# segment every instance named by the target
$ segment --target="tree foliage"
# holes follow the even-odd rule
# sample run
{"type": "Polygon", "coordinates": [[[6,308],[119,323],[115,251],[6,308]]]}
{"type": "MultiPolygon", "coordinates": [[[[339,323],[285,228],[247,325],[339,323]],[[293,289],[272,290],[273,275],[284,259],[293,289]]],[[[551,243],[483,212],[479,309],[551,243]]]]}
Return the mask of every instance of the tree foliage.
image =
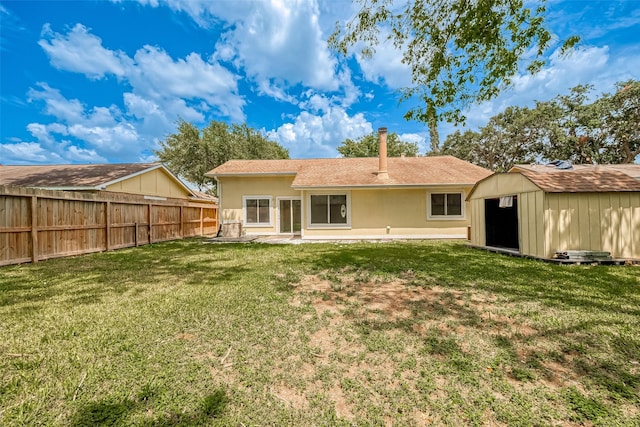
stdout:
{"type": "MultiPolygon", "coordinates": [[[[328,45],[345,55],[357,45],[363,57],[371,57],[381,42],[390,41],[403,52],[402,62],[411,68],[412,86],[402,89],[402,100],[418,97],[422,104],[407,111],[405,118],[417,120],[428,124],[432,133],[437,130],[437,121],[443,118],[453,122],[464,122],[463,110],[471,103],[489,100],[497,96],[501,89],[509,85],[512,78],[523,64],[532,72],[539,70],[544,63],[543,55],[550,46],[552,36],[545,26],[545,0],[533,1],[533,7],[525,7],[525,0],[408,0],[400,10],[394,9],[394,0],[355,0],[362,6],[355,17],[344,26],[337,23],[328,45]]],[[[563,44],[564,51],[578,42],[578,37],[572,37],[563,44]]],[[[432,149],[437,149],[437,135],[432,135],[432,149]]]]}
{"type": "Polygon", "coordinates": [[[453,155],[496,171],[506,171],[517,163],[544,162],[558,159],[570,160],[575,164],[593,163],[597,164],[630,163],[640,154],[640,82],[628,81],[617,84],[615,94],[603,94],[594,101],[590,101],[591,86],[580,85],[571,89],[567,95],[560,95],[549,101],[536,103],[534,108],[511,107],[490,119],[487,125],[476,131],[456,132],[448,137],[443,146],[443,153],[453,155]]]}
{"type": "Polygon", "coordinates": [[[632,163],[634,159],[640,155],[640,82],[631,80],[623,82],[617,84],[617,90],[615,94],[603,97],[601,109],[605,111],[604,120],[604,128],[609,136],[615,141],[615,150],[617,158],[622,159],[622,163],[632,163]]]}
{"type": "Polygon", "coordinates": [[[289,151],[277,143],[266,139],[262,134],[244,124],[240,125],[234,124],[230,126],[223,122],[211,121],[202,131],[192,123],[180,120],[177,127],[177,132],[166,137],[164,141],[160,141],[161,149],[155,152],[161,162],[165,163],[173,172],[188,181],[198,186],[200,190],[213,188],[215,182],[203,174],[231,159],[289,159],[289,151]]]}
{"type": "MultiPolygon", "coordinates": [[[[341,143],[337,150],[343,157],[377,157],[379,154],[379,142],[376,135],[373,133],[354,140],[347,139],[341,143]]],[[[419,146],[415,143],[401,141],[398,135],[394,132],[387,134],[387,155],[390,157],[399,157],[403,155],[413,157],[418,156],[419,146]]]]}
{"type": "Polygon", "coordinates": [[[537,149],[536,145],[539,138],[535,124],[537,114],[527,108],[509,107],[502,113],[490,119],[489,123],[478,132],[468,131],[462,133],[458,131],[447,137],[442,149],[442,153],[453,155],[494,171],[507,171],[513,164],[531,162],[537,149]]]}

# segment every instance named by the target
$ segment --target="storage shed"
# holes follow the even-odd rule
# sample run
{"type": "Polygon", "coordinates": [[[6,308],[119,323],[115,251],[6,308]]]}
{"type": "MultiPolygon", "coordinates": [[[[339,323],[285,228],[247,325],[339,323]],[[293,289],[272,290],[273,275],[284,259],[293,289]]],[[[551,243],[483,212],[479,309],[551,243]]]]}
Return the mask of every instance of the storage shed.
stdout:
{"type": "Polygon", "coordinates": [[[540,258],[552,258],[556,251],[581,250],[610,252],[613,258],[640,259],[640,165],[576,165],[564,170],[544,165],[517,165],[507,173],[496,173],[478,182],[466,198],[470,202],[471,218],[470,240],[472,245],[498,248],[540,258]]]}

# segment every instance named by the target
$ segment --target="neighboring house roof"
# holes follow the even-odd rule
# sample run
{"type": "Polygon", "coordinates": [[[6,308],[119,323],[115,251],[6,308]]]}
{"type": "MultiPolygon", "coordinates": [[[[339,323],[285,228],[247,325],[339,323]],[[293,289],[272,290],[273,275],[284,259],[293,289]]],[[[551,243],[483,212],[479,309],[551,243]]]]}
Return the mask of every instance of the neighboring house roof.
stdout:
{"type": "Polygon", "coordinates": [[[205,174],[214,177],[251,176],[267,176],[288,175],[295,176],[291,188],[354,187],[376,187],[454,185],[472,185],[477,181],[491,174],[490,171],[452,156],[435,156],[431,157],[403,157],[387,159],[387,176],[378,175],[379,158],[348,158],[289,160],[231,160],[205,174]]]}
{"type": "Polygon", "coordinates": [[[160,163],[131,163],[127,164],[49,165],[28,165],[22,166],[0,165],[0,185],[7,185],[58,190],[104,190],[107,186],[159,168],[164,171],[190,194],[195,197],[192,190],[160,163]]]}
{"type": "Polygon", "coordinates": [[[192,192],[198,199],[209,200],[217,203],[219,201],[218,197],[216,197],[208,193],[196,190],[191,190],[192,192]]]}
{"type": "Polygon", "coordinates": [[[510,173],[521,173],[542,190],[546,192],[607,192],[630,191],[640,191],[640,165],[628,164],[624,165],[573,165],[573,169],[561,170],[543,165],[517,165],[510,169],[510,173]]]}

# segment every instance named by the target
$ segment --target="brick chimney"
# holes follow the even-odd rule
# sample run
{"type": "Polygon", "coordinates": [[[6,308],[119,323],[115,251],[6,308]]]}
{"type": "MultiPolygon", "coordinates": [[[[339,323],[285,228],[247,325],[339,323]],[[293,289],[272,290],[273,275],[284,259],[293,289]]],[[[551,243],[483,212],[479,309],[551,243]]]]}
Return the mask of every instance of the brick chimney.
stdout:
{"type": "Polygon", "coordinates": [[[377,175],[382,178],[388,178],[387,163],[387,127],[382,127],[378,129],[379,135],[379,169],[377,175]]]}

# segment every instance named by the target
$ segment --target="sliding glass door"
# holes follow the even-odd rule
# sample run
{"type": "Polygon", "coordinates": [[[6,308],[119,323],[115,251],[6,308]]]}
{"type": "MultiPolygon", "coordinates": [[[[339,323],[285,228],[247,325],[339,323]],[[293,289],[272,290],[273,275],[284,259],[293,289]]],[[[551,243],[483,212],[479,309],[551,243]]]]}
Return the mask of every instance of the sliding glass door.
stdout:
{"type": "Polygon", "coordinates": [[[301,230],[301,200],[298,198],[288,198],[284,199],[278,198],[279,227],[278,232],[280,234],[300,234],[301,230]]]}

